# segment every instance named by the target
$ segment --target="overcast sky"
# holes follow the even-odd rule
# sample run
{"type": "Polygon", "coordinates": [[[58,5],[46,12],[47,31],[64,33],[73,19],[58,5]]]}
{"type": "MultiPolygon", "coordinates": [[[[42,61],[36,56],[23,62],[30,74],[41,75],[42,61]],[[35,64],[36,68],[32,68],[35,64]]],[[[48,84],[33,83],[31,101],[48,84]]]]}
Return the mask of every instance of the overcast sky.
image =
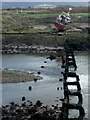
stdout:
{"type": "Polygon", "coordinates": [[[89,2],[90,0],[0,0],[2,2],[89,2]]]}

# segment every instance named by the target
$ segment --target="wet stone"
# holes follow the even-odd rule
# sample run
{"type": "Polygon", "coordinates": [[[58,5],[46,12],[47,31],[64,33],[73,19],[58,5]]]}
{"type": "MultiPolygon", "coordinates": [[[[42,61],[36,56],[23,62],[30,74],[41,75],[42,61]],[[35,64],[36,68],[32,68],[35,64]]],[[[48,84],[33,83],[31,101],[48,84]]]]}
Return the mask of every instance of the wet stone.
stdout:
{"type": "Polygon", "coordinates": [[[36,106],[41,106],[42,104],[40,100],[39,99],[36,103],[36,106]]]}
{"type": "Polygon", "coordinates": [[[44,68],[44,66],[41,66],[41,68],[44,68]]]}
{"type": "Polygon", "coordinates": [[[58,80],[61,82],[64,80],[61,78],[58,80]]]}
{"type": "Polygon", "coordinates": [[[16,109],[17,114],[18,113],[22,113],[24,111],[21,109],[16,109]]]}
{"type": "Polygon", "coordinates": [[[59,87],[57,87],[57,90],[59,90],[59,87]]]}
{"type": "Polygon", "coordinates": [[[44,63],[47,63],[47,61],[44,61],[44,63]]]}
{"type": "Polygon", "coordinates": [[[33,108],[28,109],[28,114],[32,114],[38,111],[37,110],[35,107],[31,107],[33,108]]]}
{"type": "Polygon", "coordinates": [[[32,86],[29,86],[28,90],[29,88],[30,92],[32,90],[32,86]]]}
{"type": "Polygon", "coordinates": [[[56,107],[55,105],[54,109],[58,109],[57,105],[56,107]]]}
{"type": "Polygon", "coordinates": [[[24,102],[23,104],[22,102],[22,107],[26,107],[26,102],[24,102]]]}
{"type": "Polygon", "coordinates": [[[37,78],[36,79],[35,77],[34,82],[37,82],[37,78]]]}
{"type": "Polygon", "coordinates": [[[51,61],[55,59],[56,59],[56,57],[52,55],[51,55],[48,57],[46,58],[51,60],[51,61]]]}
{"type": "Polygon", "coordinates": [[[22,100],[23,101],[25,101],[25,97],[23,95],[22,100]]]}
{"type": "Polygon", "coordinates": [[[40,71],[36,73],[40,75],[42,73],[40,71]]]}
{"type": "Polygon", "coordinates": [[[11,106],[12,105],[16,104],[14,102],[10,102],[11,106]]]}
{"type": "Polygon", "coordinates": [[[51,106],[54,107],[54,105],[51,106]]]}

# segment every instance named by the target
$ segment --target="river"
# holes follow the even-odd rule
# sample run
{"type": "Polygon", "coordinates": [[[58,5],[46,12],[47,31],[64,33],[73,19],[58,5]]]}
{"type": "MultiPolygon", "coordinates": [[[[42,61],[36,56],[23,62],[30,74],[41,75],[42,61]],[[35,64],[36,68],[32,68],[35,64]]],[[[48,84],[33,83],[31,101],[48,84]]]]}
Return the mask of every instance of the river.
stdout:
{"type": "MultiPolygon", "coordinates": [[[[47,59],[47,56],[34,55],[24,54],[17,54],[15,55],[2,55],[2,66],[0,66],[0,67],[5,68],[7,68],[13,70],[17,70],[24,71],[36,74],[36,76],[38,71],[42,72],[41,73],[41,76],[44,78],[42,80],[38,81],[35,83],[34,81],[30,82],[22,83],[13,83],[0,85],[0,89],[2,86],[2,100],[0,97],[0,104],[8,104],[13,101],[17,103],[21,103],[22,101],[21,99],[23,95],[24,96],[26,97],[26,100],[29,100],[33,102],[34,103],[38,100],[40,100],[45,104],[49,105],[58,104],[61,106],[62,102],[59,99],[64,97],[63,92],[64,91],[60,88],[63,87],[63,82],[60,82],[59,79],[63,77],[61,73],[63,70],[61,67],[61,60],[57,61],[56,60],[50,61],[51,60],[47,59]],[[32,91],[29,91],[27,87],[32,86],[32,91]],[[57,90],[57,88],[58,87],[61,89],[57,90]],[[44,63],[45,60],[48,63],[44,63]],[[41,68],[41,66],[44,66],[44,68],[41,68]]],[[[75,52],[76,63],[77,63],[78,68],[76,72],[80,77],[80,82],[82,90],[83,98],[83,106],[85,110],[86,116],[87,118],[88,112],[88,74],[88,56],[87,52],[75,52]]],[[[74,98],[70,98],[72,103],[76,101],[74,98]]],[[[76,114],[73,114],[73,118],[74,116],[76,114]]],[[[70,89],[72,89],[71,86],[70,89]]]]}

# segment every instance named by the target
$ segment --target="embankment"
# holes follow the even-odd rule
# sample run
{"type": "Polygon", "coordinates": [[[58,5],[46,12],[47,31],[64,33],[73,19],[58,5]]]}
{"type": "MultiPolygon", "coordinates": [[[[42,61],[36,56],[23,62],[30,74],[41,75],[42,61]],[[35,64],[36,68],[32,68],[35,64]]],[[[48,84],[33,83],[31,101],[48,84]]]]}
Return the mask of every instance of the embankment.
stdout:
{"type": "Polygon", "coordinates": [[[61,34],[53,33],[48,33],[44,32],[46,33],[32,33],[28,34],[30,33],[20,34],[2,34],[2,53],[31,53],[35,52],[33,53],[51,52],[56,52],[60,51],[59,52],[63,50],[64,48],[65,42],[68,41],[69,41],[74,50],[80,50],[80,51],[84,50],[88,50],[88,49],[90,45],[88,43],[89,37],[87,33],[83,34],[83,32],[74,32],[62,33],[64,34],[60,33],[61,34]]]}

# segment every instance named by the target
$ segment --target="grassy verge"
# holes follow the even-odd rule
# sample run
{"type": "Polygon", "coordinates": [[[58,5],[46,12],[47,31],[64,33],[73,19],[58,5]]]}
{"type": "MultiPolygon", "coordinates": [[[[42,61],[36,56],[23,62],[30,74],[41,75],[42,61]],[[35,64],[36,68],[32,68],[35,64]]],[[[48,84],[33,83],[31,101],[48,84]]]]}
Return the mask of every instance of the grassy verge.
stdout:
{"type": "MultiPolygon", "coordinates": [[[[40,29],[36,29],[38,30],[34,29],[35,24],[36,25],[43,25],[48,26],[46,27],[50,30],[52,30],[53,22],[58,16],[59,14],[60,16],[61,12],[60,8],[56,8],[58,9],[48,10],[28,10],[27,12],[27,8],[25,11],[24,9],[22,13],[19,12],[17,13],[18,10],[17,9],[13,11],[14,10],[3,10],[2,13],[2,32],[5,33],[23,33],[37,31],[37,30],[40,31],[40,29]]],[[[72,11],[71,15],[72,21],[73,19],[75,23],[87,23],[88,21],[88,17],[90,17],[90,14],[86,13],[72,13],[75,11],[72,11]]],[[[64,9],[62,9],[62,11],[67,10],[69,9],[66,8],[64,9]]],[[[44,31],[47,31],[47,29],[44,29],[44,31]]],[[[83,11],[85,11],[84,8],[83,11]]],[[[75,8],[78,9],[80,8],[75,8]]]]}

